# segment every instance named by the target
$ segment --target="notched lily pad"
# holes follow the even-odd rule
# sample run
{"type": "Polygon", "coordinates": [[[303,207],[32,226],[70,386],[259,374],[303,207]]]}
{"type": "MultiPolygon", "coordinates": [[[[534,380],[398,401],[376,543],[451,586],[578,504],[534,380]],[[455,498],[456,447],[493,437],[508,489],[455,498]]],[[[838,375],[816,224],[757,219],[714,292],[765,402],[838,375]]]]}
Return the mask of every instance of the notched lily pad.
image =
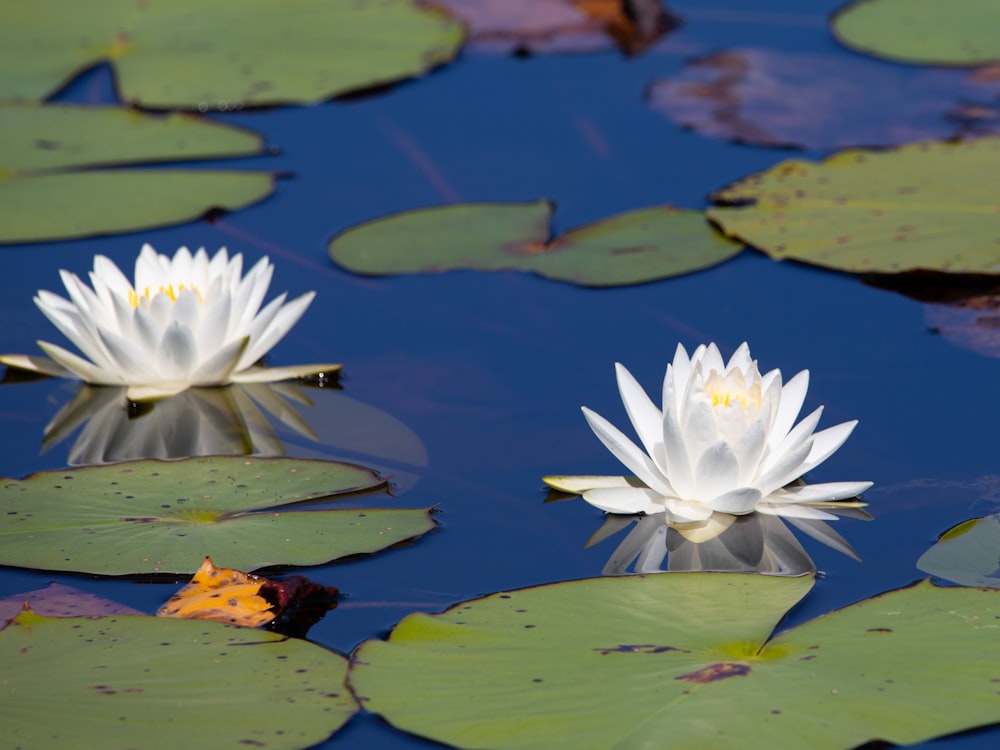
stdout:
{"type": "Polygon", "coordinates": [[[816,750],[843,750],[877,739],[905,745],[1000,720],[999,667],[988,655],[1000,648],[1000,592],[954,588],[938,589],[926,581],[861,602],[774,636],[771,632],[783,616],[811,587],[812,579],[712,573],[671,573],[574,581],[497,594],[458,605],[439,615],[413,614],[402,620],[386,641],[366,641],[354,655],[349,681],[364,705],[401,729],[461,748],[601,750],[674,746],[763,750],[797,746],[805,736],[816,750]]]}
{"type": "Polygon", "coordinates": [[[1000,138],[989,137],[967,141],[915,143],[888,151],[847,150],[819,163],[793,159],[732,184],[711,196],[717,206],[706,213],[726,234],[758,248],[777,260],[788,258],[853,273],[895,273],[920,269],[950,273],[1000,274],[1000,138]]]}
{"type": "Polygon", "coordinates": [[[901,62],[943,65],[973,65],[1000,60],[1000,36],[996,33],[1000,25],[1000,6],[988,0],[950,0],[946,3],[935,0],[855,0],[837,11],[831,22],[832,33],[840,42],[856,51],[901,62]]]}
{"type": "Polygon", "coordinates": [[[825,149],[859,146],[884,146],[935,138],[947,138],[970,133],[996,133],[1000,127],[1000,106],[988,103],[1000,94],[1000,80],[949,70],[909,70],[865,59],[834,55],[749,48],[729,50],[693,60],[676,77],[654,80],[646,94],[652,107],[679,124],[711,137],[762,146],[825,149]],[[962,102],[983,102],[974,108],[962,102]]]}
{"type": "Polygon", "coordinates": [[[533,203],[501,203],[461,204],[399,213],[352,227],[331,239],[328,248],[332,260],[351,271],[371,275],[439,272],[458,269],[530,271],[546,277],[586,286],[615,286],[642,283],[711,267],[735,255],[742,247],[713,231],[700,212],[664,206],[635,210],[575,229],[549,240],[552,203],[540,201],[533,203]]]}
{"type": "Polygon", "coordinates": [[[274,190],[274,175],[264,172],[181,169],[135,169],[143,164],[238,157],[263,153],[261,138],[254,133],[185,115],[153,116],[117,107],[58,105],[0,104],[0,201],[6,209],[0,214],[0,242],[29,242],[133,231],[197,219],[213,209],[237,210],[262,200],[274,190]]]}
{"type": "Polygon", "coordinates": [[[40,100],[50,96],[83,69],[108,61],[116,72],[119,92],[126,102],[156,109],[229,110],[288,103],[315,103],[334,96],[416,76],[455,57],[463,36],[460,24],[437,10],[418,8],[412,0],[358,0],[354,2],[246,0],[236,3],[205,3],[198,0],[174,0],[168,3],[137,3],[132,0],[96,0],[83,4],[67,0],[43,0],[24,4],[0,26],[0,99],[40,100]]]}
{"type": "Polygon", "coordinates": [[[227,563],[244,571],[277,565],[316,565],[347,556],[375,552],[429,531],[435,525],[427,509],[371,509],[293,510],[281,506],[319,498],[335,498],[385,487],[385,480],[367,468],[345,463],[281,458],[215,457],[170,461],[151,460],[36,473],[23,480],[0,480],[0,565],[112,575],[195,572],[208,552],[224,557],[227,563]]]}
{"type": "Polygon", "coordinates": [[[306,641],[257,630],[209,622],[138,616],[117,616],[93,618],[48,618],[26,611],[0,632],[0,661],[4,666],[0,715],[5,743],[12,747],[48,748],[87,747],[140,747],[150,750],[190,747],[237,748],[304,748],[326,740],[358,710],[344,681],[348,665],[344,657],[306,641]],[[59,721],[51,719],[57,706],[59,721]]]}
{"type": "Polygon", "coordinates": [[[917,567],[927,573],[964,586],[1000,588],[1000,513],[989,516],[968,520],[941,534],[936,544],[921,556],[917,562],[917,567]]]}

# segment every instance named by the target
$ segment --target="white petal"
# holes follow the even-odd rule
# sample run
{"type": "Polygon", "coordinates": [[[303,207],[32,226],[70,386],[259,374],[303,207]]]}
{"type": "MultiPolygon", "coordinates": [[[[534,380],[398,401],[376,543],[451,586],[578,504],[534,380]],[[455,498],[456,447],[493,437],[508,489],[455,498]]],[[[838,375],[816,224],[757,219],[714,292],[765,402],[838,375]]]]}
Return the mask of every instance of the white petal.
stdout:
{"type": "Polygon", "coordinates": [[[713,342],[707,345],[701,358],[702,370],[706,375],[712,371],[717,372],[721,374],[725,372],[725,366],[722,359],[721,354],[716,344],[713,342]]]}
{"type": "Polygon", "coordinates": [[[683,433],[678,423],[676,409],[667,409],[663,422],[663,439],[665,451],[666,475],[677,493],[683,497],[693,497],[694,489],[693,476],[688,452],[683,433]]]}
{"type": "Polygon", "coordinates": [[[333,373],[342,369],[342,364],[326,363],[276,367],[253,367],[232,373],[229,378],[230,382],[237,383],[257,383],[272,382],[333,373]]]}
{"type": "Polygon", "coordinates": [[[156,377],[157,381],[185,381],[190,382],[192,372],[197,362],[197,349],[195,340],[189,329],[177,321],[166,328],[160,347],[156,377]]]}
{"type": "Polygon", "coordinates": [[[712,499],[708,504],[714,511],[735,515],[744,515],[753,511],[756,505],[762,497],[759,491],[751,487],[744,487],[729,491],[712,499]]]}
{"type": "Polygon", "coordinates": [[[704,400],[700,400],[690,405],[685,414],[682,429],[685,445],[690,462],[695,463],[699,460],[701,455],[708,447],[719,441],[718,431],[711,405],[704,400]]]}
{"type": "Polygon", "coordinates": [[[747,342],[742,342],[734,352],[726,366],[726,372],[737,368],[742,372],[747,372],[753,365],[750,355],[749,346],[747,342]]]}
{"type": "Polygon", "coordinates": [[[673,523],[684,523],[694,521],[704,521],[710,518],[713,512],[709,507],[701,503],[683,500],[675,498],[664,498],[665,508],[667,515],[673,523]]]}
{"type": "Polygon", "coordinates": [[[826,502],[854,498],[872,486],[873,482],[858,481],[856,482],[838,482],[802,485],[798,487],[792,487],[773,493],[767,499],[772,502],[779,503],[789,502],[794,503],[826,502]]]}
{"type": "Polygon", "coordinates": [[[196,293],[189,289],[185,289],[177,294],[173,307],[173,322],[178,323],[189,331],[195,331],[199,329],[200,323],[201,304],[196,293]]]}
{"type": "Polygon", "coordinates": [[[826,429],[813,435],[813,448],[806,459],[804,471],[809,471],[823,462],[839,448],[850,435],[857,424],[858,420],[853,420],[826,429]]]}
{"type": "Polygon", "coordinates": [[[804,463],[812,448],[811,438],[794,450],[778,457],[773,464],[754,484],[766,496],[801,476],[805,472],[804,463]]]}
{"type": "Polygon", "coordinates": [[[242,366],[247,366],[256,362],[280,341],[302,316],[315,296],[315,292],[308,292],[282,306],[268,326],[256,336],[251,331],[251,341],[249,349],[241,361],[242,366]]]}
{"type": "Polygon", "coordinates": [[[641,486],[640,482],[635,478],[620,476],[547,476],[542,478],[543,483],[558,491],[573,494],[581,494],[588,490],[602,488],[617,488],[641,486]]]}
{"type": "Polygon", "coordinates": [[[821,417],[824,407],[820,406],[802,420],[777,444],[771,444],[772,452],[770,456],[771,460],[762,467],[765,471],[770,468],[769,464],[774,462],[777,457],[784,455],[797,449],[812,435],[821,417]]]}
{"type": "Polygon", "coordinates": [[[663,439],[663,414],[654,404],[629,371],[619,362],[615,366],[619,391],[628,416],[647,453],[659,467],[662,472],[666,472],[667,467],[663,439]]]}
{"type": "Polygon", "coordinates": [[[230,382],[230,377],[243,353],[248,341],[248,337],[244,337],[215,352],[206,360],[200,363],[190,376],[190,381],[197,386],[215,385],[223,385],[230,382]]]}
{"type": "Polygon", "coordinates": [[[738,477],[736,483],[740,485],[750,485],[757,476],[766,443],[768,417],[762,414],[762,418],[753,421],[733,446],[733,451],[739,467],[738,477]]]}
{"type": "Polygon", "coordinates": [[[123,384],[124,380],[117,372],[102,368],[56,345],[42,341],[38,341],[38,346],[58,364],[76,375],[85,381],[92,384],[107,385],[123,384]]]}
{"type": "Polygon", "coordinates": [[[112,366],[121,378],[119,382],[132,383],[150,382],[150,372],[147,360],[134,341],[127,341],[116,334],[104,329],[98,329],[98,335],[109,353],[112,366]]]}
{"type": "Polygon", "coordinates": [[[651,489],[662,495],[673,495],[672,488],[659,471],[651,459],[638,448],[634,443],[603,417],[586,407],[582,407],[585,418],[593,431],[610,452],[651,489]]]}
{"type": "Polygon", "coordinates": [[[802,407],[808,389],[809,379],[809,370],[803,370],[782,386],[780,401],[771,431],[769,441],[772,446],[779,444],[792,427],[802,407]]]}
{"type": "Polygon", "coordinates": [[[643,512],[650,514],[662,512],[663,508],[661,496],[652,490],[645,488],[626,487],[628,488],[601,488],[589,490],[583,493],[582,497],[589,503],[602,510],[612,513],[633,514],[643,512]]]}
{"type": "Polygon", "coordinates": [[[8,367],[33,372],[52,377],[71,377],[78,374],[60,365],[53,360],[43,357],[18,354],[0,355],[0,363],[8,367]]]}
{"type": "Polygon", "coordinates": [[[93,266],[94,270],[91,277],[93,284],[95,275],[113,296],[128,298],[129,292],[133,290],[131,283],[115,263],[105,256],[96,254],[93,266]]]}
{"type": "Polygon", "coordinates": [[[837,516],[822,510],[805,505],[789,504],[771,504],[765,501],[760,503],[756,507],[756,511],[770,515],[780,516],[781,518],[796,519],[837,520],[837,516]]]}
{"type": "Polygon", "coordinates": [[[739,464],[730,446],[725,441],[720,441],[707,448],[698,461],[695,471],[695,485],[697,496],[693,498],[705,503],[711,499],[737,487],[736,483],[739,475],[739,464]]]}
{"type": "Polygon", "coordinates": [[[126,392],[126,397],[128,401],[135,402],[146,402],[171,397],[187,390],[191,387],[189,382],[171,383],[164,382],[154,385],[147,385],[129,386],[126,392]]]}

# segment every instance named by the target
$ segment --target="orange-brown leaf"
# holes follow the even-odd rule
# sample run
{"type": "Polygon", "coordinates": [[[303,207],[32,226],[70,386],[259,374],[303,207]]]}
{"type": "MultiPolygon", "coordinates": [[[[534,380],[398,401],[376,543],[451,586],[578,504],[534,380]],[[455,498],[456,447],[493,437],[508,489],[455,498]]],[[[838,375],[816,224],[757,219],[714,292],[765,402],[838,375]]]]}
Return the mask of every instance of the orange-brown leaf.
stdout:
{"type": "Polygon", "coordinates": [[[261,588],[268,580],[236,570],[216,567],[210,557],[206,557],[201,566],[190,581],[168,600],[157,612],[157,616],[210,620],[249,627],[259,627],[270,623],[276,618],[271,603],[258,594],[261,588]]]}

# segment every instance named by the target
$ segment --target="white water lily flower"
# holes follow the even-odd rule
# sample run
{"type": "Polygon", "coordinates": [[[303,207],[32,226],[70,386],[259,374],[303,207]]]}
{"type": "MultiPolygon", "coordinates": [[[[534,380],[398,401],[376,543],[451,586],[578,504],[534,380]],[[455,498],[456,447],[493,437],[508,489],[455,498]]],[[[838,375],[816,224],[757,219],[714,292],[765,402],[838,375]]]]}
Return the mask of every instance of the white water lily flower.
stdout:
{"type": "Polygon", "coordinates": [[[297,322],[316,294],[311,291],[286,304],[284,292],[261,309],[274,269],[265,256],[243,277],[241,253],[230,257],[225,247],[210,258],[203,247],[193,254],[183,246],[172,257],[161,255],[146,243],[136,261],[134,286],[108,257],[95,255],[90,288],[71,272],[59,271],[70,299],[40,289],[34,301],[50,321],[83,353],[82,357],[52,343],[38,341],[39,346],[50,358],[22,355],[3,355],[0,363],[57,377],[76,377],[90,384],[128,386],[127,399],[139,402],[174,395],[191,387],[274,381],[339,370],[340,365],[329,364],[268,368],[255,365],[297,322]]]}
{"type": "Polygon", "coordinates": [[[547,477],[544,481],[557,490],[581,494],[588,502],[609,513],[664,513],[667,523],[695,528],[718,523],[722,518],[758,512],[783,517],[807,533],[823,539],[822,525],[815,522],[837,519],[829,510],[862,504],[848,501],[871,486],[868,481],[840,482],[811,485],[795,481],[828,458],[846,440],[857,423],[853,420],[815,433],[823,408],[818,408],[795,425],[808,388],[808,371],[801,371],[785,385],[777,368],[761,376],[745,342],[725,364],[715,344],[698,347],[690,358],[683,346],[678,345],[672,365],[668,365],[663,385],[662,410],[657,408],[626,368],[616,364],[619,392],[644,451],[603,417],[583,406],[588,424],[607,448],[633,473],[633,477],[547,477]]]}

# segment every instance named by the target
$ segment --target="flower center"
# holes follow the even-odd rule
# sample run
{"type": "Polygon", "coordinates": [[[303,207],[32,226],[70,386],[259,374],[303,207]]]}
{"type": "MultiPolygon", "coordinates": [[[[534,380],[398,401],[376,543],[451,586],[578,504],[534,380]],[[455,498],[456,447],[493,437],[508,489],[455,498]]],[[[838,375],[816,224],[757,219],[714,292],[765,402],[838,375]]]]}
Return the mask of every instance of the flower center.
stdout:
{"type": "Polygon", "coordinates": [[[142,298],[149,299],[157,295],[162,294],[168,297],[171,302],[176,302],[179,295],[185,290],[189,290],[197,295],[199,302],[204,302],[204,296],[195,284],[187,285],[182,283],[175,287],[173,284],[161,285],[153,292],[149,286],[145,287],[142,294],[132,290],[129,291],[129,302],[132,308],[137,308],[142,298]]]}
{"type": "Polygon", "coordinates": [[[745,410],[750,409],[759,410],[761,405],[761,382],[759,377],[751,377],[749,384],[742,371],[735,369],[726,374],[721,374],[713,370],[705,382],[705,392],[711,399],[713,407],[727,407],[739,405],[745,410]]]}

